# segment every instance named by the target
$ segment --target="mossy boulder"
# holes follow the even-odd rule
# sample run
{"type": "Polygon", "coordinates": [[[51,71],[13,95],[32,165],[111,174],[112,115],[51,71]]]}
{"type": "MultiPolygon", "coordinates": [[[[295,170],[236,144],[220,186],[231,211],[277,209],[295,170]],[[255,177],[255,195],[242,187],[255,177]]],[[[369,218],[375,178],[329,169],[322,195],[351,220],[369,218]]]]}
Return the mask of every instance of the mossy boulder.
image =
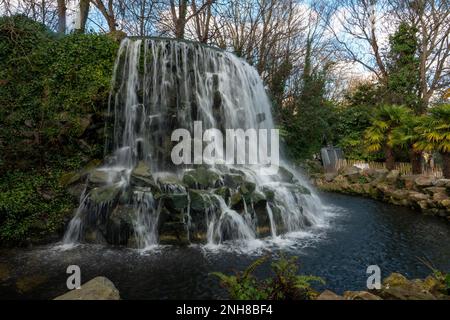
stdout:
{"type": "Polygon", "coordinates": [[[89,183],[95,185],[105,185],[109,183],[107,182],[118,182],[116,181],[111,181],[111,179],[110,172],[109,172],[105,170],[92,170],[89,176],[89,183]]]}
{"type": "Polygon", "coordinates": [[[294,177],[293,173],[284,167],[280,166],[278,170],[278,175],[281,180],[281,181],[286,182],[293,182],[294,177]]]}
{"type": "Polygon", "coordinates": [[[165,194],[161,197],[164,199],[164,205],[168,210],[179,211],[177,212],[187,209],[189,202],[188,194],[186,193],[174,193],[170,194],[165,194]]]}
{"type": "Polygon", "coordinates": [[[157,178],[157,183],[160,188],[163,192],[169,193],[174,192],[185,192],[186,186],[180,181],[176,175],[172,174],[168,174],[157,178]]]}
{"type": "Polygon", "coordinates": [[[132,170],[130,178],[130,182],[132,186],[139,186],[144,187],[148,186],[155,187],[157,186],[155,182],[149,166],[141,160],[136,167],[132,170]]]}
{"type": "Polygon", "coordinates": [[[195,210],[202,211],[208,208],[210,208],[217,205],[217,199],[216,199],[212,196],[210,192],[202,190],[198,190],[193,189],[189,190],[190,205],[191,209],[195,210]]]}
{"type": "Polygon", "coordinates": [[[92,202],[97,205],[107,203],[112,203],[116,200],[117,200],[119,195],[121,191],[121,188],[115,185],[110,185],[112,186],[99,187],[93,188],[89,193],[89,197],[92,202]]]}
{"type": "Polygon", "coordinates": [[[224,187],[220,187],[214,190],[214,194],[215,194],[223,198],[227,204],[231,196],[231,191],[229,187],[223,186],[224,187]]]}
{"type": "Polygon", "coordinates": [[[275,198],[275,191],[271,188],[267,186],[264,186],[262,189],[262,191],[264,194],[267,200],[268,201],[273,202],[275,198]]]}
{"type": "Polygon", "coordinates": [[[186,172],[183,177],[183,183],[187,185],[189,188],[198,189],[204,189],[213,188],[217,186],[220,179],[219,174],[214,171],[207,169],[203,167],[199,167],[199,168],[192,170],[186,172]]]}
{"type": "Polygon", "coordinates": [[[225,186],[234,189],[238,188],[244,181],[245,180],[243,175],[238,174],[234,173],[228,173],[230,174],[225,174],[223,179],[225,186]]]}
{"type": "Polygon", "coordinates": [[[234,208],[239,204],[242,202],[243,198],[240,192],[236,192],[231,195],[231,199],[230,204],[232,208],[234,208]]]}
{"type": "Polygon", "coordinates": [[[256,185],[254,182],[246,181],[245,181],[240,185],[239,190],[239,192],[243,195],[249,195],[255,191],[256,185]]]}

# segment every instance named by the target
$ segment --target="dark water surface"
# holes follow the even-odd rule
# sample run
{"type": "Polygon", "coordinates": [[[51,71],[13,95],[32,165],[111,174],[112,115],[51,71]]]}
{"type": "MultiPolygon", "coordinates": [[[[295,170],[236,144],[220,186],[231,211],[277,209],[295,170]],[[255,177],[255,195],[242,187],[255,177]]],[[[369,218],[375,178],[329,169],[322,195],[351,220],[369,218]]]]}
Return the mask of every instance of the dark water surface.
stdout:
{"type": "MultiPolygon", "coordinates": [[[[318,275],[326,279],[326,287],[339,293],[348,290],[365,289],[367,266],[377,264],[381,269],[383,278],[394,271],[412,278],[427,276],[431,272],[420,259],[432,262],[434,266],[444,271],[450,271],[450,224],[439,218],[429,217],[405,208],[393,206],[366,199],[334,194],[322,194],[322,199],[332,214],[327,226],[308,233],[301,233],[294,238],[268,243],[254,250],[246,249],[238,250],[230,245],[223,248],[207,248],[196,246],[184,248],[162,247],[143,254],[131,249],[84,245],[64,251],[55,246],[38,247],[33,249],[0,250],[0,299],[49,299],[66,292],[67,265],[80,265],[83,282],[100,275],[110,278],[119,290],[123,299],[195,299],[226,298],[226,293],[220,287],[216,278],[208,274],[214,271],[231,272],[243,269],[257,257],[272,252],[274,260],[281,253],[298,256],[302,273],[318,275]]],[[[257,269],[256,275],[263,277],[269,274],[269,262],[257,269]]]]}

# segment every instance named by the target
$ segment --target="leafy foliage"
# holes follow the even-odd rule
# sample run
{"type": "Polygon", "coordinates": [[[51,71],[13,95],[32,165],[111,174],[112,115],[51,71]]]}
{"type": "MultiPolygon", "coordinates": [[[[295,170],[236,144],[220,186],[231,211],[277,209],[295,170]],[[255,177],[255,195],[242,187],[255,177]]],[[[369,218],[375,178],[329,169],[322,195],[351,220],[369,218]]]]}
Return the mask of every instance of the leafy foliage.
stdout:
{"type": "Polygon", "coordinates": [[[76,169],[93,158],[100,157],[103,151],[104,135],[103,113],[106,109],[110,82],[115,56],[118,44],[107,36],[74,34],[63,37],[59,37],[41,24],[22,16],[0,17],[0,106],[0,174],[1,178],[0,183],[0,242],[16,242],[29,237],[37,237],[43,234],[42,227],[49,232],[56,230],[58,225],[63,223],[61,216],[68,213],[68,195],[55,183],[63,171],[76,169]]]}
{"type": "Polygon", "coordinates": [[[377,152],[383,149],[384,146],[394,147],[396,144],[394,130],[402,125],[403,121],[411,115],[410,110],[406,107],[394,105],[385,105],[377,109],[374,116],[371,121],[371,126],[367,128],[365,134],[368,144],[367,148],[371,152],[377,152]]]}
{"type": "Polygon", "coordinates": [[[64,217],[71,212],[71,207],[73,204],[63,189],[59,186],[58,181],[59,173],[55,172],[26,172],[17,171],[13,172],[9,172],[0,178],[0,243],[13,243],[20,244],[29,237],[34,238],[30,240],[38,241],[50,235],[54,232],[60,231],[64,221],[64,217]]]}
{"type": "Polygon", "coordinates": [[[418,140],[415,144],[415,147],[424,151],[435,151],[443,153],[450,153],[450,104],[445,104],[436,106],[430,109],[429,115],[423,116],[419,119],[419,123],[415,131],[418,133],[418,140]]]}
{"type": "Polygon", "coordinates": [[[297,275],[298,268],[295,257],[287,258],[283,256],[278,260],[271,264],[273,275],[272,277],[264,280],[258,280],[253,274],[256,268],[263,264],[268,258],[267,256],[256,260],[245,270],[237,273],[233,276],[228,276],[222,273],[212,273],[220,279],[221,283],[228,291],[231,299],[248,300],[258,300],[265,299],[274,300],[313,299],[316,295],[315,291],[311,288],[311,282],[316,282],[324,284],[324,279],[315,276],[297,275]]]}

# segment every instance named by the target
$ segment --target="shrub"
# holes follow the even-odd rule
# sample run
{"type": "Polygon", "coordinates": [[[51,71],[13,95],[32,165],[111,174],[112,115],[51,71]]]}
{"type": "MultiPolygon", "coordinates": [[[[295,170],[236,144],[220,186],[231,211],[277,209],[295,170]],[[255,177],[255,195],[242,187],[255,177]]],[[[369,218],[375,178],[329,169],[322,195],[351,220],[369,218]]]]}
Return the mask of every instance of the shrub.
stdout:
{"type": "Polygon", "coordinates": [[[222,286],[228,290],[230,299],[247,300],[307,300],[315,298],[317,294],[311,287],[311,282],[318,282],[324,284],[324,279],[315,276],[297,275],[298,267],[296,263],[297,257],[286,258],[283,256],[278,260],[271,264],[273,275],[272,277],[264,280],[258,280],[253,274],[256,268],[263,264],[268,258],[267,256],[256,260],[244,272],[238,272],[233,276],[228,276],[222,273],[217,272],[212,274],[219,278],[222,286]]]}

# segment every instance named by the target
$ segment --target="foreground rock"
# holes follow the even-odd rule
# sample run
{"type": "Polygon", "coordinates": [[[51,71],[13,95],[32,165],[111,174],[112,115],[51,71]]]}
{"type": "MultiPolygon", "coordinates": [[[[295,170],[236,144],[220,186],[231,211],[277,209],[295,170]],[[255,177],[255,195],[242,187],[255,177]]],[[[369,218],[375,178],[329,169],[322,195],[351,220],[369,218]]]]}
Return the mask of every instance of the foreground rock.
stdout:
{"type": "Polygon", "coordinates": [[[325,191],[330,191],[364,196],[389,203],[397,205],[407,206],[427,214],[444,217],[450,221],[450,184],[448,179],[437,179],[431,176],[415,175],[402,175],[399,171],[395,170],[389,171],[385,169],[361,169],[353,166],[353,167],[344,168],[333,174],[318,174],[313,177],[313,181],[317,187],[325,191]]]}
{"type": "Polygon", "coordinates": [[[377,290],[363,291],[345,291],[342,296],[338,295],[332,291],[326,290],[317,297],[317,300],[450,300],[450,293],[446,287],[444,279],[439,279],[435,276],[428,276],[425,280],[419,279],[410,280],[398,273],[392,273],[391,275],[384,279],[381,289],[377,290]]]}
{"type": "Polygon", "coordinates": [[[108,279],[104,277],[97,277],[82,285],[80,289],[75,289],[55,298],[54,300],[120,300],[120,295],[118,290],[112,282],[108,279]]]}

